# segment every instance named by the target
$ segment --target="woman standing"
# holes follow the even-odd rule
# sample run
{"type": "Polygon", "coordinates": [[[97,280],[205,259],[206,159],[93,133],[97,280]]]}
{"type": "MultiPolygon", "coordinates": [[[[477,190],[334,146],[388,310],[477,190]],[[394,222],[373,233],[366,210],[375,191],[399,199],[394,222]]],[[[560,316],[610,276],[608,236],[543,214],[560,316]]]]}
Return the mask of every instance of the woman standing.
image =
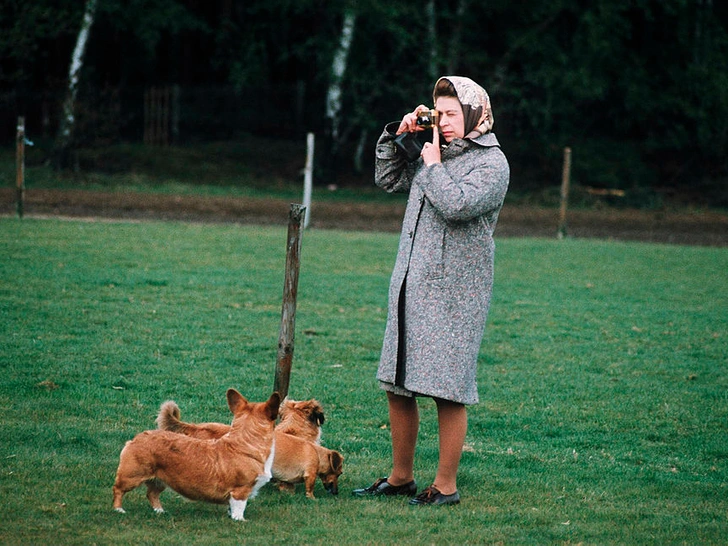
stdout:
{"type": "Polygon", "coordinates": [[[447,76],[438,80],[432,93],[440,125],[433,130],[432,142],[424,143],[419,159],[409,162],[394,142],[397,135],[421,131],[416,117],[428,108],[421,105],[397,123],[388,125],[377,143],[375,184],[389,192],[409,192],[397,257],[390,284],[388,317],[377,377],[388,398],[394,464],[388,477],[378,479],[368,488],[353,490],[356,496],[401,495],[414,496],[410,504],[458,504],[457,473],[467,428],[466,405],[478,403],[476,378],[477,360],[489,306],[493,280],[494,250],[493,234],[509,183],[509,165],[492,130],[493,119],[489,97],[483,88],[467,77],[447,76]],[[414,459],[419,423],[417,396],[431,397],[436,401],[439,429],[439,464],[434,482],[418,495],[414,474],[414,459]]]}

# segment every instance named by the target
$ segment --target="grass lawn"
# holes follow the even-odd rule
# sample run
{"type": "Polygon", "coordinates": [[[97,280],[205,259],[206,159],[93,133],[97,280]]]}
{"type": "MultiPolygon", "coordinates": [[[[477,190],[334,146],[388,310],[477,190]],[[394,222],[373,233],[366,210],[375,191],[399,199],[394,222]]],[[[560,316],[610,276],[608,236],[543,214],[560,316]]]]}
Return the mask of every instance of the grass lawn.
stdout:
{"type": "MultiPolygon", "coordinates": [[[[349,492],[388,472],[390,452],[386,402],[374,379],[386,314],[386,292],[397,243],[397,235],[313,230],[304,234],[291,398],[317,398],[327,410],[322,443],[346,456],[339,497],[329,496],[317,482],[315,502],[305,499],[301,485],[293,496],[267,486],[249,503],[244,524],[229,520],[226,507],[187,501],[168,489],[161,497],[167,513],[154,515],[141,488],[125,496],[126,516],[111,510],[111,489],[121,447],[138,432],[152,428],[160,403],[173,398],[180,405],[183,418],[195,421],[230,421],[224,393],[231,385],[256,402],[269,396],[273,382],[285,260],[285,229],[167,222],[86,222],[0,218],[0,543],[5,544],[450,544],[726,544],[728,521],[728,249],[573,240],[498,239],[495,294],[478,369],[481,403],[469,409],[469,430],[458,483],[463,501],[458,507],[417,508],[400,499],[354,499],[349,492]]],[[[431,483],[437,461],[437,430],[433,402],[424,399],[416,466],[421,486],[431,483]]]]}

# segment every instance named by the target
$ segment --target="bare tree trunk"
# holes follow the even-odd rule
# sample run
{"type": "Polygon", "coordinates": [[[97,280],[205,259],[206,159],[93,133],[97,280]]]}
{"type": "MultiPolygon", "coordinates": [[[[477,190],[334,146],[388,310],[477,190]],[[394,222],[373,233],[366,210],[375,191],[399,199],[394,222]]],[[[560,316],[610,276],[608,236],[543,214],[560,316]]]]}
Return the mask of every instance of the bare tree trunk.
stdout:
{"type": "Polygon", "coordinates": [[[96,13],[97,0],[87,0],[83,19],[71,60],[67,92],[64,100],[58,134],[56,139],[53,163],[56,169],[65,168],[69,163],[69,156],[75,121],[74,111],[80,73],[82,67],[89,34],[96,13]]]}
{"type": "Polygon", "coordinates": [[[348,56],[354,32],[356,19],[356,15],[353,10],[349,10],[345,13],[339,46],[335,53],[332,65],[331,76],[326,102],[326,116],[329,124],[333,146],[336,145],[339,135],[342,87],[343,76],[346,70],[348,60],[348,56]]]}
{"type": "MultiPolygon", "coordinates": [[[[336,171],[340,146],[344,138],[342,134],[340,117],[342,108],[342,85],[347,66],[349,53],[356,23],[356,13],[351,7],[345,10],[339,44],[334,54],[330,75],[330,80],[326,98],[325,112],[326,128],[323,137],[322,153],[317,154],[317,179],[329,184],[335,182],[337,176],[336,171]]],[[[348,130],[343,132],[348,135],[348,130]]]]}

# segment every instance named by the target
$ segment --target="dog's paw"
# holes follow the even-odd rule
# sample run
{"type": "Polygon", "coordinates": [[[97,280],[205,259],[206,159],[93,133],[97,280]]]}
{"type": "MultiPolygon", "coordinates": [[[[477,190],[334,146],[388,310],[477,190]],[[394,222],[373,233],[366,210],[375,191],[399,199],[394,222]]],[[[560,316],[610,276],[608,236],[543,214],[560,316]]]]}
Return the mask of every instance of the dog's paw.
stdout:
{"type": "Polygon", "coordinates": [[[295,493],[295,485],[290,483],[284,482],[277,482],[277,486],[280,492],[285,492],[292,494],[295,493]]]}
{"type": "Polygon", "coordinates": [[[121,514],[126,514],[126,510],[120,507],[114,509],[115,511],[121,514]]]}
{"type": "Polygon", "coordinates": [[[231,518],[236,521],[246,521],[244,517],[244,512],[247,505],[247,500],[237,500],[230,497],[229,503],[229,507],[228,512],[231,518]]]}
{"type": "Polygon", "coordinates": [[[154,512],[157,514],[161,514],[165,513],[165,511],[164,509],[160,507],[161,508],[154,508],[154,512]]]}

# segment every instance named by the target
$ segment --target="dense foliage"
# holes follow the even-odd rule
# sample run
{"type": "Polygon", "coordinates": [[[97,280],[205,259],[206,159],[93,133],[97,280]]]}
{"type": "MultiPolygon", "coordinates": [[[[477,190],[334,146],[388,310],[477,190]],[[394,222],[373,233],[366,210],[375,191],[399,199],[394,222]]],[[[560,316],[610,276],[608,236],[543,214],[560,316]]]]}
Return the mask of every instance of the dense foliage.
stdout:
{"type": "MultiPolygon", "coordinates": [[[[356,14],[356,25],[343,79],[342,129],[334,145],[340,163],[355,154],[356,144],[363,141],[367,158],[381,126],[428,99],[435,75],[456,73],[470,76],[488,89],[493,102],[497,133],[513,164],[515,182],[553,185],[559,178],[563,146],[574,148],[574,181],[586,186],[627,189],[634,194],[647,191],[691,191],[720,206],[728,200],[728,4],[709,0],[545,0],[476,2],[472,0],[384,1],[265,0],[200,2],[196,0],[100,0],[83,69],[79,100],[80,144],[141,139],[141,96],[146,85],[179,85],[185,98],[180,140],[232,138],[241,130],[298,137],[308,130],[327,135],[325,103],[345,13],[356,14]]],[[[12,140],[15,115],[26,114],[31,131],[52,133],[68,75],[69,61],[83,13],[83,2],[72,0],[8,0],[0,8],[0,111],[3,143],[12,140]]]]}

